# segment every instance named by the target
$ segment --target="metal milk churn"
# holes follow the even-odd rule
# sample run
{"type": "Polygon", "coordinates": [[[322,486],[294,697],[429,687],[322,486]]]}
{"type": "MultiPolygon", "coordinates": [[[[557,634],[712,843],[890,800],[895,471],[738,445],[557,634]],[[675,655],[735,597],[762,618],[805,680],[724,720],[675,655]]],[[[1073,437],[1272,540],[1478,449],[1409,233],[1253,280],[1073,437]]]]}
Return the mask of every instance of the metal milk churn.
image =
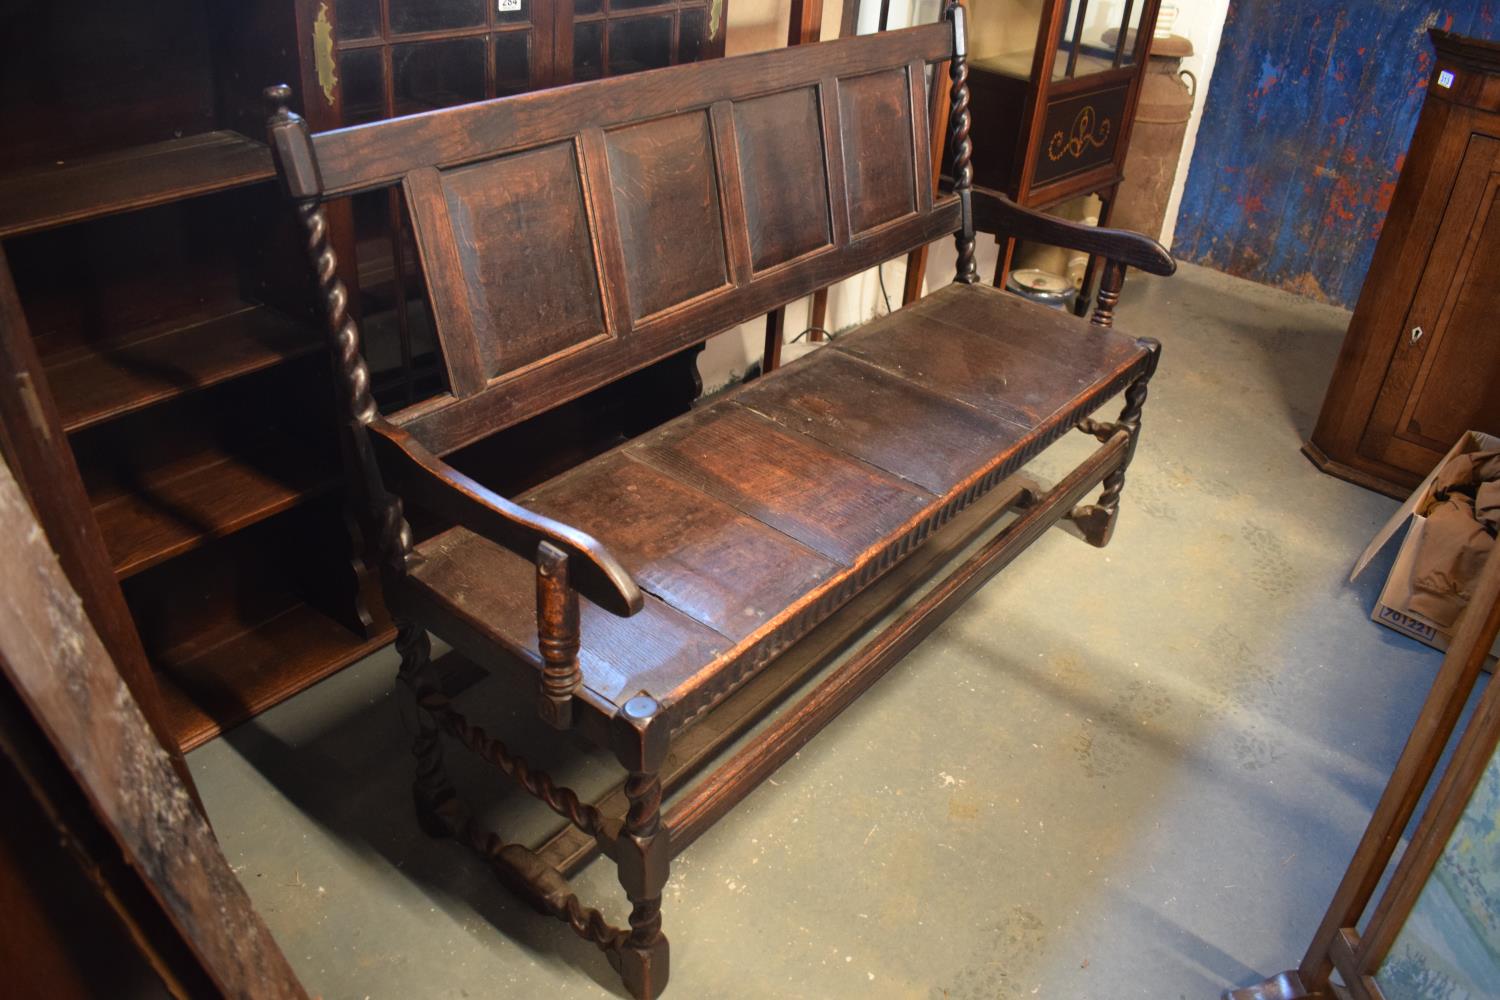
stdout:
{"type": "Polygon", "coordinates": [[[1172,35],[1152,39],[1149,65],[1142,81],[1142,88],[1124,167],[1124,177],[1109,225],[1160,238],[1177,165],[1195,98],[1196,80],[1190,72],[1180,69],[1180,60],[1193,54],[1192,42],[1182,36],[1172,35]]]}

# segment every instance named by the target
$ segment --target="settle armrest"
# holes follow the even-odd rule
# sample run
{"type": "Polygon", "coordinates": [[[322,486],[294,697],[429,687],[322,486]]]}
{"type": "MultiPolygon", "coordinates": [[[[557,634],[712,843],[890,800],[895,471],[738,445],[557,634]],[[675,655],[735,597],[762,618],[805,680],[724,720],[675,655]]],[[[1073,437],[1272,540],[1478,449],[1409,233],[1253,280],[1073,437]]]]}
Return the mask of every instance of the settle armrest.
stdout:
{"type": "Polygon", "coordinates": [[[1129,231],[1088,226],[1055,218],[1020,206],[1001,193],[990,189],[975,187],[972,192],[974,221],[977,231],[1059,246],[1101,256],[1152,274],[1167,276],[1175,273],[1176,263],[1170,252],[1154,239],[1129,231]]]}
{"type": "Polygon", "coordinates": [[[611,613],[625,618],[643,610],[643,594],[629,573],[599,542],[584,532],[548,518],[504,498],[452,468],[398,426],[378,420],[370,426],[372,442],[383,477],[399,497],[434,512],[534,563],[541,543],[550,543],[568,556],[568,582],[580,594],[611,613]]]}

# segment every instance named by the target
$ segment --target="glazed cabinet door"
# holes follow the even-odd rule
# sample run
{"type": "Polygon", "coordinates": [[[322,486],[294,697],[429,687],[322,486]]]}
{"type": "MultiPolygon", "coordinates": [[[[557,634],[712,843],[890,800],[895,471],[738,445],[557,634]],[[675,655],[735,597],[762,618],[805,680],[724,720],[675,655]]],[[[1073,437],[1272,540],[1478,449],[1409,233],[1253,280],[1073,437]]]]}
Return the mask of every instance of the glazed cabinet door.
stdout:
{"type": "Polygon", "coordinates": [[[723,55],[725,0],[573,0],[571,15],[572,81],[576,82],[700,60],[723,55]]]}
{"type": "Polygon", "coordinates": [[[1466,429],[1500,432],[1500,386],[1489,376],[1500,367],[1500,337],[1497,333],[1494,295],[1500,268],[1500,139],[1476,134],[1469,142],[1435,240],[1410,307],[1399,327],[1385,335],[1396,338],[1396,347],[1359,447],[1363,456],[1408,470],[1431,469],[1466,429]]]}
{"type": "Polygon", "coordinates": [[[350,125],[521,92],[552,84],[554,75],[553,1],[522,0],[340,0],[331,13],[324,3],[315,15],[313,36],[332,48],[335,70],[324,98],[333,114],[313,117],[317,128],[350,125]],[[318,16],[328,24],[325,36],[318,31],[318,16]]]}

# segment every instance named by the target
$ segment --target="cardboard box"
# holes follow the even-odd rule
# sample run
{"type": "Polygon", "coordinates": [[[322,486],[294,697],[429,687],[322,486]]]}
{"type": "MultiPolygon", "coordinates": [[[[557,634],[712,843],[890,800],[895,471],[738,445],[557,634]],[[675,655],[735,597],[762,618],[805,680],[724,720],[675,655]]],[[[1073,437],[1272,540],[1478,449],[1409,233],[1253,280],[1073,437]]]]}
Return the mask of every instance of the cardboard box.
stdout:
{"type": "MultiPolygon", "coordinates": [[[[1447,650],[1453,632],[1412,611],[1410,607],[1414,558],[1422,538],[1427,520],[1423,513],[1430,505],[1432,486],[1439,470],[1454,456],[1474,452],[1500,449],[1500,438],[1476,430],[1465,433],[1378,533],[1356,562],[1349,578],[1351,582],[1365,570],[1377,554],[1402,526],[1409,523],[1408,530],[1371,615],[1373,620],[1438,650],[1447,650]]],[[[1491,650],[1491,658],[1500,656],[1500,639],[1491,650]]]]}

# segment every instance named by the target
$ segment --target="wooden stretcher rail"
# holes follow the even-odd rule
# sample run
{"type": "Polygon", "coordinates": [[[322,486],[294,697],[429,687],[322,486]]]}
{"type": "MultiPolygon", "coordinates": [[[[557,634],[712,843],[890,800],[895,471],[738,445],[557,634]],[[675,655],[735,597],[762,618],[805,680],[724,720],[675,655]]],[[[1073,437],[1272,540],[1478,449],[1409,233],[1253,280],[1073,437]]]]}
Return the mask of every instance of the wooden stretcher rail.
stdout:
{"type": "Polygon", "coordinates": [[[944,620],[963,602],[1047,530],[1072,511],[1095,486],[1123,464],[1130,435],[1121,429],[1063,480],[897,620],[828,677],[777,722],[671,807],[663,819],[675,857],[789,758],[944,620]]]}
{"type": "MultiPolygon", "coordinates": [[[[781,702],[869,630],[869,623],[881,620],[920,589],[933,575],[996,525],[1008,512],[1030,506],[1044,490],[1028,477],[1017,475],[1002,483],[918,550],[783,654],[678,738],[669,754],[662,778],[667,795],[682,787],[717,754],[766,717],[781,702]]],[[[545,862],[570,877],[600,853],[595,837],[570,824],[554,832],[537,850],[545,862]]],[[[624,815],[627,803],[621,783],[593,803],[606,816],[624,815]]]]}

